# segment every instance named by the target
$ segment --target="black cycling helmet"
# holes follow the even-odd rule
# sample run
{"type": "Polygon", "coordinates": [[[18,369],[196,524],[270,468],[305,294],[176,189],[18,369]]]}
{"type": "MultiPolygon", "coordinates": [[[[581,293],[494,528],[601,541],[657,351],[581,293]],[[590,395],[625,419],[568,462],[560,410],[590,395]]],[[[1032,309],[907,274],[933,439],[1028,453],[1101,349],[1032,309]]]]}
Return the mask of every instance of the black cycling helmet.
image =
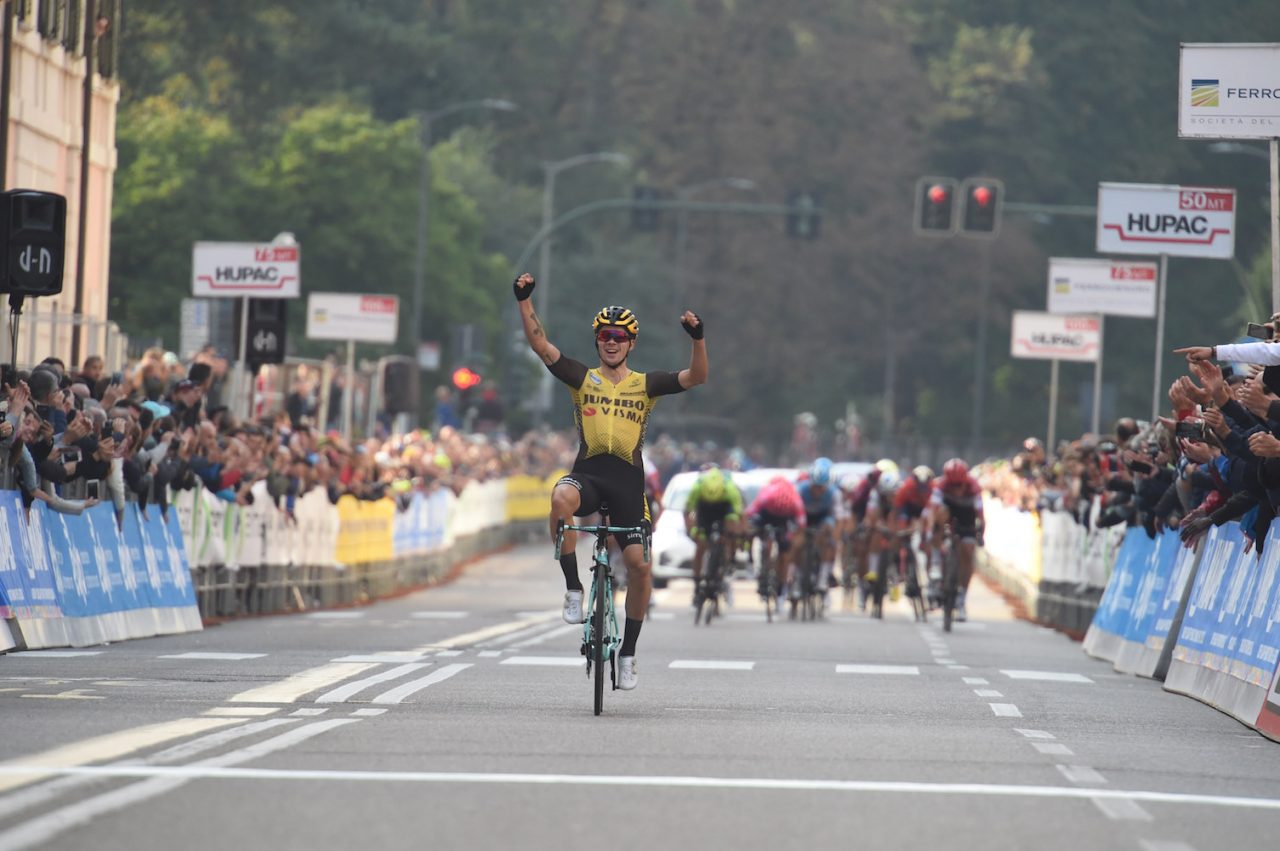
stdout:
{"type": "Polygon", "coordinates": [[[593,320],[593,334],[598,332],[601,327],[606,326],[619,327],[626,331],[632,339],[638,337],[638,321],[632,311],[627,308],[615,305],[602,308],[593,320]]]}

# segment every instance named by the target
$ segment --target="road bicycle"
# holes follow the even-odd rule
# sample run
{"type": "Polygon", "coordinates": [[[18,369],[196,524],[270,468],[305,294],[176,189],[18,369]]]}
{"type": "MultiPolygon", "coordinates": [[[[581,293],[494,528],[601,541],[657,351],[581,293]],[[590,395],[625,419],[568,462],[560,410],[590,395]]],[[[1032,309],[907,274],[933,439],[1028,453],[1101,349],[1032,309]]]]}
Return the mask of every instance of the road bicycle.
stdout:
{"type": "Polygon", "coordinates": [[[951,631],[958,595],[959,553],[955,545],[955,539],[949,528],[944,531],[939,550],[942,567],[942,590],[943,628],[947,633],[951,631]]]}
{"type": "Polygon", "coordinates": [[[757,584],[757,591],[764,603],[767,623],[772,623],[774,614],[781,612],[779,599],[780,585],[777,573],[778,566],[784,557],[780,551],[778,543],[779,528],[768,524],[759,528],[756,533],[760,540],[761,554],[757,584]]]}
{"type": "Polygon", "coordinates": [[[617,653],[621,640],[615,611],[608,542],[609,535],[627,536],[638,532],[642,536],[645,563],[649,561],[649,539],[644,527],[615,527],[607,524],[607,518],[603,516],[602,525],[569,525],[562,521],[558,524],[554,557],[559,561],[565,531],[584,533],[595,537],[591,571],[592,577],[590,593],[584,600],[584,620],[581,652],[586,658],[587,678],[593,680],[594,702],[594,715],[600,715],[603,709],[604,687],[604,664],[608,660],[612,689],[617,689],[617,653]]]}
{"type": "Polygon", "coordinates": [[[798,611],[802,620],[817,620],[823,616],[823,606],[827,589],[820,586],[821,571],[819,537],[820,529],[811,528],[806,531],[804,548],[793,572],[792,582],[796,587],[791,596],[790,619],[795,620],[798,611]]]}
{"type": "Polygon", "coordinates": [[[713,617],[720,615],[720,604],[725,592],[725,550],[720,522],[712,523],[707,535],[706,559],[695,592],[695,626],[701,621],[706,625],[710,624],[713,617]]]}

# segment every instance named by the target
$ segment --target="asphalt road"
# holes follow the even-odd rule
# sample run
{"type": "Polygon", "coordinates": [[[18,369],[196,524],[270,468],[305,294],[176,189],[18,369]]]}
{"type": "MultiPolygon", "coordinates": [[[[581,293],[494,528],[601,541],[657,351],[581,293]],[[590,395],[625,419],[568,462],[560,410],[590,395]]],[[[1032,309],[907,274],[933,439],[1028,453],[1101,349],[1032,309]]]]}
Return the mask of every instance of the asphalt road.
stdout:
{"type": "Polygon", "coordinates": [[[882,622],[839,610],[820,623],[765,623],[749,583],[738,584],[734,612],[709,627],[693,626],[687,582],[663,591],[639,644],[640,688],[606,695],[605,714],[595,717],[578,647],[580,630],[559,622],[560,578],[545,546],[520,548],[476,564],[450,585],[360,609],[239,621],[197,633],[84,650],[0,655],[0,850],[23,848],[579,848],[594,844],[625,848],[921,847],[1174,851],[1267,845],[1280,827],[1280,748],[1220,713],[1090,659],[1064,636],[1014,620],[999,599],[974,587],[970,621],[946,636],[935,620],[919,626],[902,604],[882,622]]]}

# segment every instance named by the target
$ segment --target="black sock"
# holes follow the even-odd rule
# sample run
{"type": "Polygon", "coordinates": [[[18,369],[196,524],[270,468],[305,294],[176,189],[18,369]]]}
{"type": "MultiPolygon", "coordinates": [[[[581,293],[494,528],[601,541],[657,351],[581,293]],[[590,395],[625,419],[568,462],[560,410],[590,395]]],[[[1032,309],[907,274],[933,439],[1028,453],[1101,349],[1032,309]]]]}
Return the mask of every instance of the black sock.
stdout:
{"type": "Polygon", "coordinates": [[[644,621],[633,619],[628,616],[625,621],[623,640],[619,653],[620,656],[634,656],[636,642],[644,621]]]}
{"type": "Polygon", "coordinates": [[[567,554],[561,554],[559,561],[566,581],[566,589],[570,591],[583,591],[583,586],[579,577],[576,552],[571,552],[567,554]]]}

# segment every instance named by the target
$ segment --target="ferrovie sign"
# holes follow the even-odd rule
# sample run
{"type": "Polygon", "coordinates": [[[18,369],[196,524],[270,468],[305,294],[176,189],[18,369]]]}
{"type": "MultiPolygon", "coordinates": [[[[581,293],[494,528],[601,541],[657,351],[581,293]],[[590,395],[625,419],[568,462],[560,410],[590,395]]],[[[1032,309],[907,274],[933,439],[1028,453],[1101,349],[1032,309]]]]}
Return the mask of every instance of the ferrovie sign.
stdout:
{"type": "Polygon", "coordinates": [[[193,249],[193,297],[206,297],[297,298],[300,293],[300,246],[253,243],[219,242],[196,242],[193,249]]]}
{"type": "Polygon", "coordinates": [[[1228,259],[1234,256],[1236,194],[1234,189],[1172,185],[1100,183],[1098,193],[1096,248],[1099,253],[1139,254],[1228,259]]]}
{"type": "Polygon", "coordinates": [[[1016,358],[1093,362],[1097,361],[1101,353],[1101,318],[1093,315],[1069,315],[1027,311],[1014,311],[1011,338],[1011,355],[1016,358]]]}
{"type": "Polygon", "coordinates": [[[1180,50],[1178,136],[1186,138],[1241,138],[1264,139],[1280,137],[1280,44],[1182,44],[1180,50]]]}

